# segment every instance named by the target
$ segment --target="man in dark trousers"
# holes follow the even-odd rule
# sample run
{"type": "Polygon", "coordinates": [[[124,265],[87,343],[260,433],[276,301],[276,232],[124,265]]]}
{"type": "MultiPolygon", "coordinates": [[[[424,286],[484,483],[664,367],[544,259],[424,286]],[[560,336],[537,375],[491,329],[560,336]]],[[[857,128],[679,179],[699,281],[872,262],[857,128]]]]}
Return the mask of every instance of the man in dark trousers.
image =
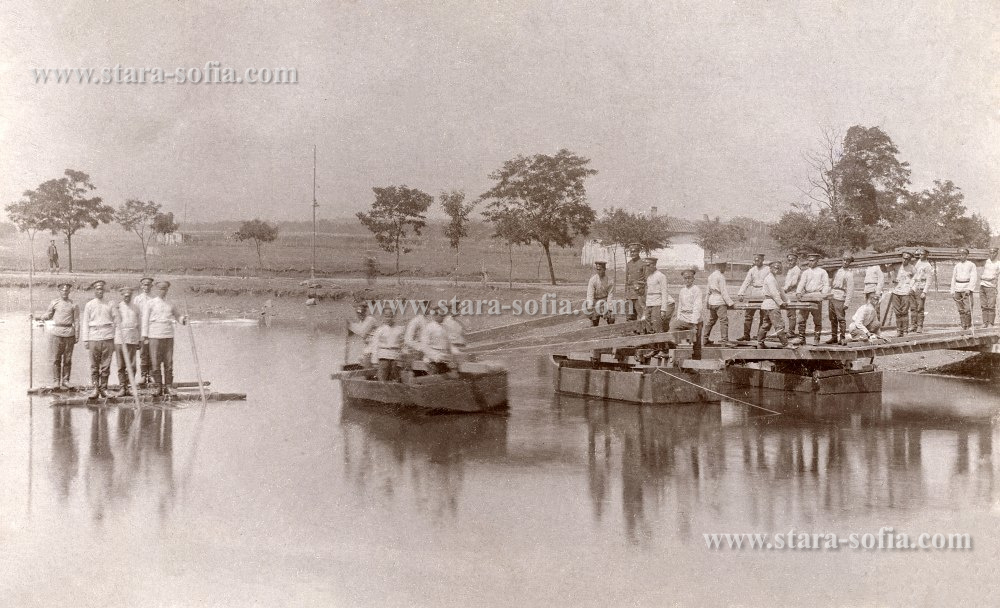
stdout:
{"type": "Polygon", "coordinates": [[[625,295],[629,305],[626,320],[633,321],[642,316],[644,309],[647,269],[646,263],[640,259],[640,245],[632,242],[629,246],[629,258],[625,266],[625,295]]]}
{"type": "Polygon", "coordinates": [[[53,386],[57,388],[63,388],[69,385],[72,363],[72,353],[80,333],[80,311],[78,306],[68,298],[73,285],[67,282],[58,283],[60,297],[51,302],[45,314],[35,320],[52,320],[53,324],[51,345],[53,360],[53,386]]]}
{"type": "Polygon", "coordinates": [[[143,341],[148,343],[152,361],[153,373],[153,380],[157,395],[169,396],[173,377],[174,322],[187,324],[187,317],[179,313],[174,305],[166,300],[170,285],[169,281],[161,281],[156,284],[158,295],[146,303],[142,311],[141,336],[143,341]]]}

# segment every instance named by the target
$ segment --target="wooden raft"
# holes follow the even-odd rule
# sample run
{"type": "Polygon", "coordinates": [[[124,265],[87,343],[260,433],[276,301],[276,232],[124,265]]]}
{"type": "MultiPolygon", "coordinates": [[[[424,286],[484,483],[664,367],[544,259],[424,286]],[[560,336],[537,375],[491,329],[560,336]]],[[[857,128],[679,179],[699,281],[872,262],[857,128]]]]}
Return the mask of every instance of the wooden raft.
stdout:
{"type": "MultiPolygon", "coordinates": [[[[74,407],[114,407],[135,408],[135,400],[133,396],[121,397],[108,397],[93,399],[85,397],[55,398],[50,406],[55,407],[69,406],[74,407]]],[[[201,396],[198,392],[186,393],[177,393],[167,396],[146,395],[140,394],[140,405],[167,405],[174,402],[201,401],[201,396]]],[[[217,402],[228,401],[241,401],[246,400],[246,394],[240,393],[228,393],[210,392],[206,394],[207,401],[217,402]]]]}
{"type": "MultiPolygon", "coordinates": [[[[57,387],[36,387],[27,391],[27,395],[51,395],[87,392],[94,390],[92,385],[81,385],[61,388],[57,387]]],[[[198,388],[198,382],[176,382],[170,385],[174,389],[186,388],[198,388]]],[[[116,392],[122,388],[118,385],[107,386],[106,392],[116,392]]],[[[152,385],[140,384],[139,391],[153,390],[152,385]]],[[[205,381],[202,386],[209,386],[211,382],[205,381]]]]}

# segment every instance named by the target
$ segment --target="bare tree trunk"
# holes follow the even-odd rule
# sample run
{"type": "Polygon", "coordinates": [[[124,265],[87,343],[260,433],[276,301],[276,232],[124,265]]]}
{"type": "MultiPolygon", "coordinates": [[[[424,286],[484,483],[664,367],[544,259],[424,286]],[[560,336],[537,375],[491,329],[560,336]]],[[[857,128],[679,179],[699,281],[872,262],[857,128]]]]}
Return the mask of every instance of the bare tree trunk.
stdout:
{"type": "Polygon", "coordinates": [[[556,285],[557,284],[550,252],[549,244],[545,243],[542,247],[545,253],[548,265],[550,275],[551,285],[556,285]]]}
{"type": "Polygon", "coordinates": [[[508,242],[509,271],[508,276],[508,288],[512,290],[512,270],[513,266],[512,251],[513,244],[508,242]]]}
{"type": "Polygon", "coordinates": [[[68,261],[68,270],[71,274],[73,272],[72,243],[72,234],[67,232],[68,261]]]}

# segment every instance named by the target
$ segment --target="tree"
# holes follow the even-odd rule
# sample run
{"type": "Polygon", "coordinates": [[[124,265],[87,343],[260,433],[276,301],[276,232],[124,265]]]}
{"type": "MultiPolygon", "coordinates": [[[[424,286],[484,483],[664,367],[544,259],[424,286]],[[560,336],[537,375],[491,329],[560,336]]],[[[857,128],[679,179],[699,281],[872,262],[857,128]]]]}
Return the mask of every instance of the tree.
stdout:
{"type": "Polygon", "coordinates": [[[376,198],[369,213],[360,212],[356,214],[359,219],[374,235],[379,246],[388,253],[395,254],[395,271],[398,277],[400,254],[412,251],[406,245],[411,229],[414,235],[420,235],[420,231],[426,226],[425,215],[433,201],[433,197],[417,189],[412,189],[403,185],[372,189],[376,198]]]}
{"type": "Polygon", "coordinates": [[[258,268],[262,267],[262,263],[261,248],[262,244],[272,242],[276,240],[278,235],[278,227],[260,219],[255,219],[242,222],[238,231],[234,234],[234,238],[238,241],[242,242],[247,240],[251,240],[255,246],[258,259],[258,268]]]}
{"type": "Polygon", "coordinates": [[[493,214],[490,219],[494,226],[494,233],[491,238],[504,240],[507,250],[509,263],[508,282],[508,287],[512,289],[512,275],[513,261],[512,254],[513,246],[532,243],[530,232],[516,211],[512,210],[505,210],[493,214]]]}
{"type": "Polygon", "coordinates": [[[5,209],[9,218],[19,231],[27,233],[29,240],[30,257],[29,268],[29,285],[33,284],[34,262],[34,238],[38,231],[43,229],[44,219],[44,211],[39,205],[33,204],[31,200],[26,199],[7,205],[5,209]]]}
{"type": "Polygon", "coordinates": [[[539,243],[546,256],[552,285],[557,284],[549,249],[553,244],[560,247],[570,246],[576,235],[586,236],[597,215],[586,201],[585,178],[598,172],[586,167],[590,160],[576,155],[563,148],[553,156],[538,154],[531,157],[517,156],[489,175],[496,183],[490,190],[480,196],[480,200],[491,201],[484,215],[489,221],[509,211],[514,212],[527,230],[531,241],[539,243]]]}
{"type": "Polygon", "coordinates": [[[454,190],[450,192],[443,192],[438,196],[444,210],[450,219],[444,230],[444,234],[449,240],[450,247],[455,250],[455,264],[456,282],[459,263],[459,247],[461,239],[468,235],[467,229],[468,217],[475,206],[475,202],[464,204],[465,195],[464,191],[454,190]]]}
{"type": "Polygon", "coordinates": [[[612,263],[616,273],[617,267],[617,247],[627,248],[629,244],[637,243],[645,253],[667,246],[669,242],[669,227],[667,219],[663,216],[658,216],[651,218],[644,215],[612,207],[604,210],[603,215],[594,225],[594,234],[604,242],[614,246],[612,263]]]}
{"type": "Polygon", "coordinates": [[[179,224],[174,221],[174,216],[173,212],[161,213],[156,214],[153,220],[152,228],[155,234],[164,235],[174,234],[179,228],[179,224]]]}
{"type": "Polygon", "coordinates": [[[849,128],[844,137],[842,154],[831,170],[831,181],[836,185],[846,213],[850,218],[869,226],[882,219],[891,221],[895,217],[899,201],[906,193],[910,172],[909,163],[897,159],[898,149],[889,136],[878,127],[868,128],[856,125],[849,128]]]}
{"type": "Polygon", "coordinates": [[[709,255],[709,262],[714,261],[714,255],[739,242],[743,241],[746,237],[746,233],[742,226],[729,222],[722,222],[718,216],[712,220],[706,214],[703,220],[696,222],[696,230],[698,243],[709,255]]]}
{"type": "Polygon", "coordinates": [[[932,246],[948,245],[954,242],[957,236],[955,232],[938,220],[930,216],[911,214],[890,224],[886,223],[881,223],[871,227],[869,240],[876,252],[892,251],[898,247],[909,247],[921,245],[932,246]]]}
{"type": "Polygon", "coordinates": [[[88,174],[68,168],[64,173],[64,177],[45,181],[35,190],[27,190],[24,194],[31,205],[37,206],[41,215],[41,228],[50,231],[53,235],[62,234],[66,236],[68,251],[68,269],[72,273],[72,236],[81,229],[88,226],[95,228],[101,223],[110,223],[114,209],[108,205],[104,205],[100,197],[86,198],[86,194],[96,189],[91,182],[88,174]]]}
{"type": "Polygon", "coordinates": [[[839,238],[836,222],[827,214],[819,214],[800,208],[784,213],[777,223],[771,228],[771,236],[786,250],[794,251],[802,249],[814,249],[825,255],[830,255],[843,249],[844,244],[839,238]]]}
{"type": "Polygon", "coordinates": [[[114,212],[114,220],[122,226],[124,230],[133,232],[139,238],[144,260],[144,274],[148,269],[148,245],[155,235],[155,221],[161,206],[151,201],[145,202],[135,199],[129,199],[114,212]]]}

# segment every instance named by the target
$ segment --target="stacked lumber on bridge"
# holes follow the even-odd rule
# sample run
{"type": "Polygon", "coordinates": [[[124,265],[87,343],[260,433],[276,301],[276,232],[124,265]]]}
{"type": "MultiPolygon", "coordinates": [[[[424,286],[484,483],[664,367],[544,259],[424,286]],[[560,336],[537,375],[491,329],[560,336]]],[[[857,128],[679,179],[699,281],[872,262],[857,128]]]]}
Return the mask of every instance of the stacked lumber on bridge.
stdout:
{"type": "MultiPolygon", "coordinates": [[[[899,263],[903,252],[912,252],[922,248],[928,250],[928,260],[933,262],[942,261],[955,261],[958,257],[958,247],[930,247],[915,246],[911,247],[898,247],[892,251],[868,254],[854,254],[854,267],[863,267],[878,264],[894,264],[899,263]]],[[[969,260],[977,262],[985,261],[989,256],[989,250],[985,248],[969,248],[969,260]]],[[[844,259],[838,256],[837,258],[825,258],[820,260],[818,265],[828,270],[841,267],[844,259]]]]}

